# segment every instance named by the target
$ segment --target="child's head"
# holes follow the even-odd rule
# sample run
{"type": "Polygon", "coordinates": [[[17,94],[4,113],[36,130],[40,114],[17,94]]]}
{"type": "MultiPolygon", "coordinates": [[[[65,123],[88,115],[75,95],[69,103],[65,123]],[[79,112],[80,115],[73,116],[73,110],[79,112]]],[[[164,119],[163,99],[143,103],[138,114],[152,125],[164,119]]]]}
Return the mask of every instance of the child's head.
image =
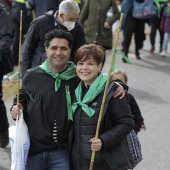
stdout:
{"type": "Polygon", "coordinates": [[[120,80],[127,85],[128,79],[127,75],[125,71],[117,70],[111,73],[111,79],[114,80],[118,80],[116,79],[120,80]]]}

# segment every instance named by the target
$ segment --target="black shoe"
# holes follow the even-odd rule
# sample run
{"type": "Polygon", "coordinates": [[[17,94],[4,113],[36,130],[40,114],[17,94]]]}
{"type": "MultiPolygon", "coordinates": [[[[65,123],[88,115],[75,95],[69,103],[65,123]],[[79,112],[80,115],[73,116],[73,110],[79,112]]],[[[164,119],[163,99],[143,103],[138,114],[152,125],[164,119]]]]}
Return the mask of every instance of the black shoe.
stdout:
{"type": "Polygon", "coordinates": [[[141,57],[138,55],[136,55],[136,59],[141,60],[141,57]]]}
{"type": "Polygon", "coordinates": [[[9,142],[9,134],[7,129],[6,131],[2,132],[0,132],[0,147],[3,148],[7,146],[9,142]]]}
{"type": "Polygon", "coordinates": [[[123,57],[122,60],[124,63],[127,63],[125,59],[123,57]]]}
{"type": "Polygon", "coordinates": [[[155,47],[153,46],[151,46],[150,53],[153,53],[155,51],[155,47]]]}
{"type": "Polygon", "coordinates": [[[140,60],[141,58],[138,50],[137,52],[135,52],[136,59],[140,60]]]}

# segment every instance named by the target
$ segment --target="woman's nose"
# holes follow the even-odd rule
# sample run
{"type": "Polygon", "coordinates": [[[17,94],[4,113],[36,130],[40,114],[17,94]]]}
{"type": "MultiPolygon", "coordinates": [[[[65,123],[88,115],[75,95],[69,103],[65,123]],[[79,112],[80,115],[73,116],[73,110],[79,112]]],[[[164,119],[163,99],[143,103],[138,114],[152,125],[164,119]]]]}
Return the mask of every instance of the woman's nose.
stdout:
{"type": "Polygon", "coordinates": [[[87,69],[88,67],[88,65],[87,64],[83,64],[82,67],[83,69],[87,69]]]}

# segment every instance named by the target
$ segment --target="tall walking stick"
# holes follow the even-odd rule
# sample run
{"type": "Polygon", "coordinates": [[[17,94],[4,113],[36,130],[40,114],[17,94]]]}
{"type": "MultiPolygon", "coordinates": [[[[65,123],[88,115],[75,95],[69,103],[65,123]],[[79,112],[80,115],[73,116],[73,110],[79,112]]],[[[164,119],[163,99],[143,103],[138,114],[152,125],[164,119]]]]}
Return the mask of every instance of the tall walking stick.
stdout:
{"type": "MultiPolygon", "coordinates": [[[[20,74],[21,70],[21,59],[22,45],[22,22],[23,12],[21,9],[20,14],[20,28],[19,43],[19,52],[18,67],[18,71],[20,74]]],[[[17,103],[19,103],[19,97],[20,83],[20,78],[18,78],[18,82],[17,95],[17,103]]]]}
{"type": "MultiPolygon", "coordinates": [[[[110,79],[110,77],[113,65],[115,58],[115,53],[113,53],[112,58],[111,64],[110,67],[108,74],[108,75],[105,88],[104,90],[104,94],[103,97],[100,111],[97,125],[95,137],[97,139],[99,135],[100,126],[103,113],[104,107],[105,102],[108,88],[110,79]]],[[[121,28],[123,17],[123,15],[125,14],[121,13],[119,24],[118,30],[116,36],[116,40],[114,44],[113,50],[114,52],[117,48],[118,40],[121,28]]],[[[88,170],[93,170],[93,167],[95,155],[95,151],[92,151],[90,166],[90,169],[88,170]]]]}

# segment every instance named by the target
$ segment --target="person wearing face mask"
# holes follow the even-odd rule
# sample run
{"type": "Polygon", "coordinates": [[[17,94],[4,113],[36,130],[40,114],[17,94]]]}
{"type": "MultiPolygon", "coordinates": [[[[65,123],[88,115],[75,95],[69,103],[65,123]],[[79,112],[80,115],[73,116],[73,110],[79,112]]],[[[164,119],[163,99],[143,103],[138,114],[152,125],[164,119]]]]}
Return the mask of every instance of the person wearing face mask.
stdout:
{"type": "Polygon", "coordinates": [[[53,30],[54,29],[61,29],[70,32],[73,37],[73,44],[71,53],[69,61],[74,61],[74,54],[80,46],[84,45],[85,43],[85,38],[83,26],[77,21],[79,17],[80,10],[78,5],[75,1],[71,0],[65,0],[60,3],[58,11],[51,10],[33,20],[29,28],[26,39],[25,39],[22,50],[22,58],[21,71],[22,77],[23,77],[27,69],[36,67],[37,66],[41,64],[47,57],[44,48],[44,37],[46,33],[53,30]]]}

